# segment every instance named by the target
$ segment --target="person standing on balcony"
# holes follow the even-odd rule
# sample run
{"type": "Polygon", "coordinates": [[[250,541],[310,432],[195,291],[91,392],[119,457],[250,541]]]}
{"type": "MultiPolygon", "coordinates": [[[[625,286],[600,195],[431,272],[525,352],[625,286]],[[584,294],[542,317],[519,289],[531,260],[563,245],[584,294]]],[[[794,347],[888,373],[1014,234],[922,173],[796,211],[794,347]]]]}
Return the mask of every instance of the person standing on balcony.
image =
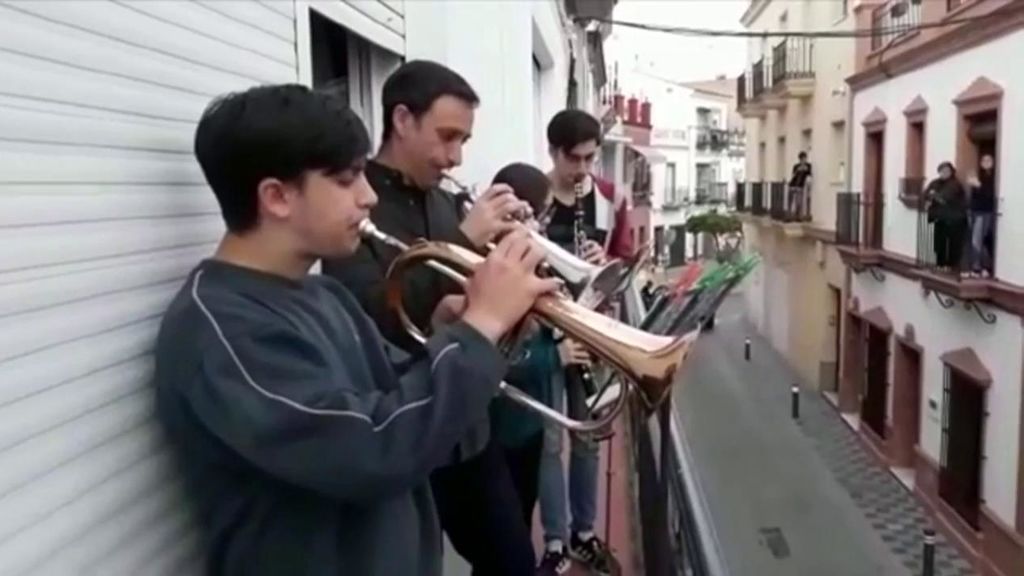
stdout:
{"type": "Polygon", "coordinates": [[[926,203],[926,214],[928,221],[933,227],[933,249],[937,267],[943,271],[955,271],[960,269],[967,228],[967,204],[964,189],[957,177],[955,167],[949,161],[940,163],[938,168],[939,176],[928,184],[924,194],[926,203]]]}
{"type": "Polygon", "coordinates": [[[793,167],[791,178],[789,182],[790,197],[789,207],[791,216],[797,220],[803,220],[805,215],[804,204],[811,183],[812,171],[812,166],[807,160],[807,156],[806,152],[801,151],[798,156],[798,161],[793,167]]]}
{"type": "MultiPolygon", "coordinates": [[[[507,186],[493,186],[481,195],[466,215],[455,195],[438,188],[444,174],[461,164],[464,145],[471,136],[479,97],[465,79],[449,68],[433,61],[415,60],[401,65],[383,84],[381,102],[385,120],[380,151],[366,164],[366,178],[380,199],[369,215],[380,230],[410,244],[418,238],[453,243],[468,249],[483,251],[495,237],[517,229],[511,217],[529,208],[527,203],[517,199],[507,186]]],[[[451,453],[449,461],[431,474],[431,485],[440,523],[455,551],[472,565],[474,575],[522,576],[533,573],[537,561],[529,526],[523,523],[514,483],[500,448],[491,440],[488,418],[482,417],[451,453]]],[[[385,276],[398,251],[376,242],[366,242],[348,259],[331,259],[324,261],[324,272],[342,282],[374,320],[383,336],[412,355],[421,355],[424,348],[410,338],[394,310],[386,303],[385,276]]],[[[424,266],[406,275],[403,301],[413,322],[425,326],[427,315],[446,294],[462,292],[461,288],[424,266]]]]}
{"type": "Polygon", "coordinates": [[[969,178],[970,194],[969,200],[971,241],[970,258],[971,273],[984,277],[990,276],[993,272],[992,245],[991,241],[993,236],[996,197],[995,192],[995,164],[994,157],[990,154],[986,154],[981,157],[980,164],[980,173],[969,178]]]}
{"type": "MultiPolygon", "coordinates": [[[[569,251],[575,250],[577,217],[583,220],[578,223],[587,239],[583,244],[581,257],[593,264],[605,262],[607,255],[626,259],[634,254],[633,238],[628,219],[628,204],[623,192],[618,193],[613,185],[592,175],[591,170],[600,147],[601,127],[597,119],[581,110],[565,110],[556,114],[547,127],[547,138],[554,169],[548,174],[554,193],[550,222],[547,228],[549,238],[569,251]],[[576,182],[584,182],[582,194],[577,197],[576,182]]],[[[562,459],[564,430],[546,422],[541,469],[539,496],[545,551],[538,574],[550,575],[566,573],[570,566],[570,554],[585,563],[596,574],[608,574],[614,561],[606,545],[594,532],[597,502],[599,453],[598,444],[591,439],[572,437],[567,488],[562,459]],[[566,497],[572,514],[571,527],[566,518],[566,497]]],[[[552,399],[557,410],[566,405],[570,416],[580,418],[585,411],[585,392],[580,385],[566,385],[565,371],[558,371],[552,382],[552,399]]],[[[559,343],[559,355],[564,366],[585,363],[585,354],[568,338],[559,343]]]]}

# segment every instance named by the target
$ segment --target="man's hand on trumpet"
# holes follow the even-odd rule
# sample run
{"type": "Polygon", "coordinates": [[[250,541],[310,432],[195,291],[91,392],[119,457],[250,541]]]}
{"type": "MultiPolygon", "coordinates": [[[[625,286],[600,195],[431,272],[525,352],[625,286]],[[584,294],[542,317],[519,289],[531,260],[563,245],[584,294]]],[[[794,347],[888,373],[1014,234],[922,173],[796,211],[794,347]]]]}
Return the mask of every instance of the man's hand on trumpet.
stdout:
{"type": "Polygon", "coordinates": [[[518,214],[529,213],[530,208],[528,203],[517,198],[510,187],[504,184],[497,184],[492,186],[478,198],[474,200],[472,209],[468,213],[459,228],[462,232],[477,248],[482,248],[497,237],[506,233],[510,232],[516,228],[515,218],[518,214]]]}
{"type": "Polygon", "coordinates": [[[474,271],[466,286],[466,307],[462,319],[475,328],[494,343],[516,325],[530,309],[539,296],[557,291],[561,285],[559,280],[551,278],[540,278],[534,273],[545,256],[544,251],[531,240],[525,231],[519,230],[505,236],[474,271]]]}

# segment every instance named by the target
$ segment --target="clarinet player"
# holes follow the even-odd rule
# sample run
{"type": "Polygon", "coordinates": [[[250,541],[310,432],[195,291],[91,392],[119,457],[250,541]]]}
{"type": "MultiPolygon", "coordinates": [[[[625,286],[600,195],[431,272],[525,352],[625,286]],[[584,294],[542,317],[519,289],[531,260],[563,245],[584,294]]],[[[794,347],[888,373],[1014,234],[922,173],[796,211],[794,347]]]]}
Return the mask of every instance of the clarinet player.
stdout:
{"type": "MultiPolygon", "coordinates": [[[[610,183],[592,175],[591,169],[600,150],[601,125],[594,117],[580,110],[564,110],[554,115],[547,128],[547,138],[553,167],[548,175],[552,184],[553,202],[547,233],[549,238],[593,264],[603,264],[608,257],[629,258],[634,250],[628,219],[628,205],[625,195],[610,183]]],[[[596,442],[572,435],[567,487],[561,456],[565,432],[557,426],[545,424],[539,495],[545,549],[538,572],[543,575],[563,574],[570,568],[570,557],[582,561],[593,573],[608,574],[614,561],[605,543],[595,533],[599,454],[596,442]],[[571,510],[571,525],[566,518],[566,509],[571,510]]],[[[585,387],[568,383],[564,375],[573,375],[573,370],[557,373],[551,385],[555,409],[567,409],[571,416],[579,418],[585,406],[585,387]]],[[[571,340],[562,340],[559,345],[559,354],[564,364],[576,364],[579,372],[587,354],[571,340]]]]}

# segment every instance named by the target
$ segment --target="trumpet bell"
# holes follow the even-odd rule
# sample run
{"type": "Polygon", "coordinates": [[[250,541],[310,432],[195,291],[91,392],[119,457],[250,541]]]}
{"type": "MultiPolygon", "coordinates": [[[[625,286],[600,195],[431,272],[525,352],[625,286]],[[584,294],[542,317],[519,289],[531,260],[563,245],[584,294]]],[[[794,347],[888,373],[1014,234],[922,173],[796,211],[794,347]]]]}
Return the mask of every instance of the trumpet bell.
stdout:
{"type": "Polygon", "coordinates": [[[574,255],[543,235],[531,230],[531,239],[545,250],[545,261],[565,282],[576,300],[589,308],[597,308],[609,298],[614,295],[623,275],[623,263],[617,259],[600,266],[591,264],[574,255]]]}

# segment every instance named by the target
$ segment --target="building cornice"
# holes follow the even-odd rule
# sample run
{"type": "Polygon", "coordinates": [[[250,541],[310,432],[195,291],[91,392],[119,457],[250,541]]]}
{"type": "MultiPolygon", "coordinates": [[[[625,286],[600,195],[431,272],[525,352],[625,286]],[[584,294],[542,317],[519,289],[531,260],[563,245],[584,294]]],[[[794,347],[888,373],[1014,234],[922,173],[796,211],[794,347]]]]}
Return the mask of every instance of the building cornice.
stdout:
{"type": "Polygon", "coordinates": [[[758,17],[763,13],[764,9],[771,0],[751,0],[751,2],[747,9],[744,13],[740,20],[744,27],[749,28],[758,17]]]}

